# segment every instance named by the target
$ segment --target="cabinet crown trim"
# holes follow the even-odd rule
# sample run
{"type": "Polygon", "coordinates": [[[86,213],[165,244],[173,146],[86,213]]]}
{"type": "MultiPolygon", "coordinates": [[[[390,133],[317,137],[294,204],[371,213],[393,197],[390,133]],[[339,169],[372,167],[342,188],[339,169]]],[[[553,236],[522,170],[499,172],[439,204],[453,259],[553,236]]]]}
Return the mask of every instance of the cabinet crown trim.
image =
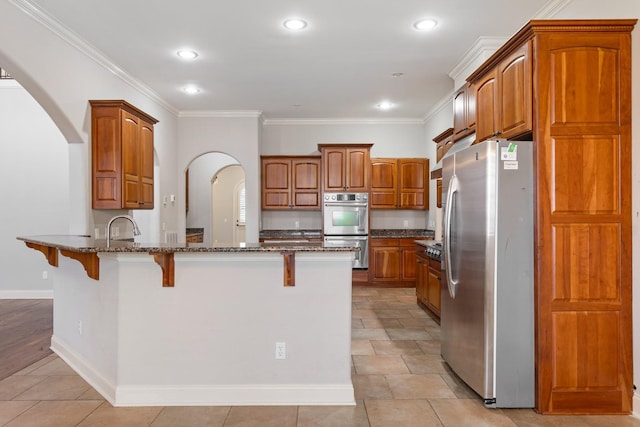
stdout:
{"type": "Polygon", "coordinates": [[[129,112],[154,125],[160,121],[141,110],[124,100],[89,100],[90,105],[93,107],[111,107],[120,108],[129,112]]]}

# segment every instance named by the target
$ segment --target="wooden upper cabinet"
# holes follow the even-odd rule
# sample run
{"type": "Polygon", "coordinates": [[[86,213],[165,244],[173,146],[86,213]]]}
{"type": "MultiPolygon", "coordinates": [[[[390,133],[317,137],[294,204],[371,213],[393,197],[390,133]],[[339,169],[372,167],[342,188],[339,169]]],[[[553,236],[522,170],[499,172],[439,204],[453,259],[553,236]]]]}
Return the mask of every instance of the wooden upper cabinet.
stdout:
{"type": "Polygon", "coordinates": [[[476,111],[476,142],[491,138],[502,138],[511,139],[531,132],[533,128],[532,117],[532,71],[531,56],[532,42],[527,42],[504,58],[495,67],[485,71],[481,74],[470,77],[474,86],[476,111]]]}
{"type": "Polygon", "coordinates": [[[304,210],[320,210],[320,157],[316,156],[303,157],[285,156],[261,156],[262,210],[287,210],[291,209],[304,210]]]}
{"type": "Polygon", "coordinates": [[[154,209],[154,126],[158,121],[125,101],[119,100],[91,100],[92,114],[92,208],[97,209],[154,209]]]}
{"type": "Polygon", "coordinates": [[[419,158],[373,158],[371,162],[371,184],[370,207],[374,209],[428,209],[428,160],[419,158]]]}
{"type": "Polygon", "coordinates": [[[370,188],[370,149],[373,144],[359,144],[355,145],[335,144],[319,144],[318,146],[322,156],[323,188],[324,192],[341,192],[345,191],[354,192],[368,192],[370,188]]]}
{"type": "Polygon", "coordinates": [[[452,142],[462,138],[474,132],[476,123],[475,104],[475,91],[471,84],[466,83],[454,94],[453,103],[454,112],[453,116],[454,120],[453,135],[452,142]]]}

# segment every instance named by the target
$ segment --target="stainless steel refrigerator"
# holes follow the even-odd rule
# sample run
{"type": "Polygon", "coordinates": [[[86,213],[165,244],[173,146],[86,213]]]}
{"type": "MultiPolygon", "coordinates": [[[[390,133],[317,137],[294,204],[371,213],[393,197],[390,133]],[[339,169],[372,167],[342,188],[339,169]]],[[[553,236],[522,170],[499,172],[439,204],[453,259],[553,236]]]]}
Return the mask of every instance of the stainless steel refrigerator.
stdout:
{"type": "Polygon", "coordinates": [[[443,158],[443,188],[446,192],[443,202],[443,270],[441,312],[441,355],[457,375],[482,397],[488,407],[531,407],[535,406],[534,357],[533,210],[532,141],[483,141],[443,158]]]}

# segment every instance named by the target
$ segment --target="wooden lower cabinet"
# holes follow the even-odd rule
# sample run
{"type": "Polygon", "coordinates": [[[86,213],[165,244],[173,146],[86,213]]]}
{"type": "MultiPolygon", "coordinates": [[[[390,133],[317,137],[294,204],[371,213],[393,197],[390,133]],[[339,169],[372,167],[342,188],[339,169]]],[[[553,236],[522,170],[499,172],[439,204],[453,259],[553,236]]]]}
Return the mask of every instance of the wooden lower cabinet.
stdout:
{"type": "Polygon", "coordinates": [[[432,259],[424,255],[424,247],[418,245],[416,256],[416,295],[418,303],[427,309],[429,313],[438,323],[440,319],[441,295],[441,270],[440,261],[432,259]]]}
{"type": "Polygon", "coordinates": [[[382,284],[400,287],[411,287],[415,286],[416,276],[416,254],[415,239],[411,238],[392,239],[382,238],[371,238],[370,242],[369,265],[369,282],[376,284],[382,284]]]}

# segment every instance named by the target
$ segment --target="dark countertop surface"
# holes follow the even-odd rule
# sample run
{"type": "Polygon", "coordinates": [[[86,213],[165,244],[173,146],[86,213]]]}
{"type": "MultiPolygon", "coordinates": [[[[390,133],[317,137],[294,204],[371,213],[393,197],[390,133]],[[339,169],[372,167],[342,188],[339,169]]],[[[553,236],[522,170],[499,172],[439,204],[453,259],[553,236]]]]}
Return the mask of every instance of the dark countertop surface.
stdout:
{"type": "MultiPolygon", "coordinates": [[[[424,229],[372,229],[370,234],[371,238],[407,238],[426,239],[433,238],[435,234],[434,230],[424,229]]],[[[289,229],[284,229],[282,230],[262,230],[259,237],[262,239],[298,239],[321,238],[321,230],[317,229],[306,230],[298,229],[293,230],[289,229]]]]}
{"type": "Polygon", "coordinates": [[[161,243],[135,242],[119,240],[112,240],[108,248],[105,239],[95,239],[91,236],[77,235],[38,235],[34,236],[21,236],[16,238],[28,243],[76,252],[86,253],[111,252],[129,252],[134,253],[147,252],[170,253],[180,252],[185,253],[190,252],[231,253],[254,252],[279,252],[283,251],[304,252],[356,252],[360,249],[356,247],[325,247],[320,243],[312,243],[298,242],[289,244],[283,243],[274,244],[260,243],[242,243],[237,245],[227,244],[216,244],[216,246],[206,246],[202,243],[161,243]]]}

